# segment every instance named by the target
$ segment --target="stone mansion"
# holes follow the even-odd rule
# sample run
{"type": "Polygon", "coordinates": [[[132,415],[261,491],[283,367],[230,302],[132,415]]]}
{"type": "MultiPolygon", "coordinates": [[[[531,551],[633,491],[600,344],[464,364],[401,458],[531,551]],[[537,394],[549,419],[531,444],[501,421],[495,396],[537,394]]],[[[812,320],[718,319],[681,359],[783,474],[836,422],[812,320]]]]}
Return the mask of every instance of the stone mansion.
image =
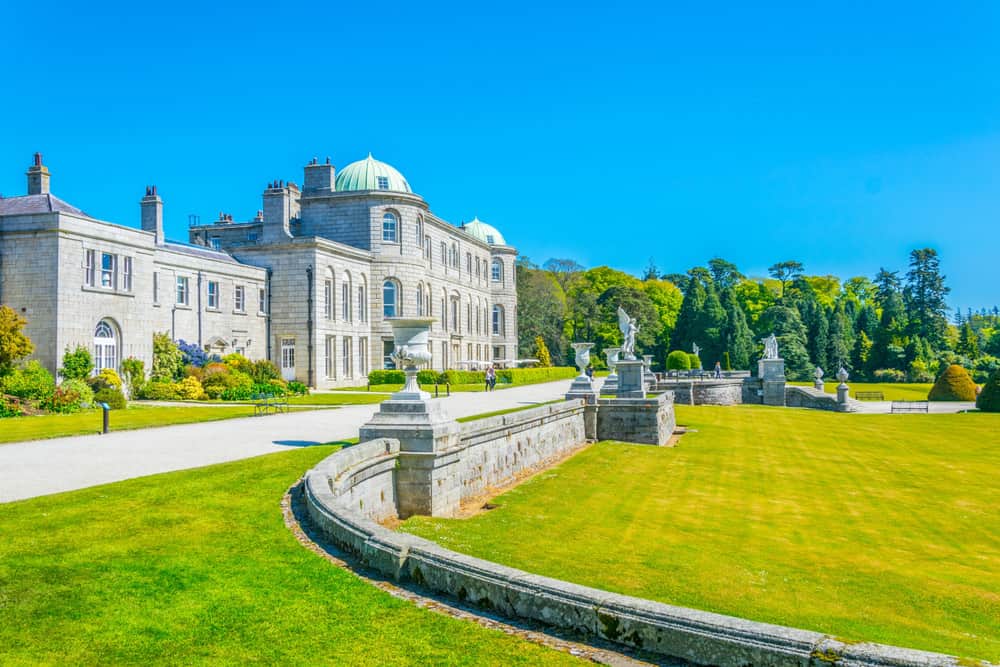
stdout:
{"type": "Polygon", "coordinates": [[[284,376],[317,388],[364,384],[371,368],[392,367],[390,317],[433,317],[431,340],[435,369],[479,367],[491,362],[512,364],[517,353],[515,251],[495,228],[477,219],[457,227],[435,216],[398,170],[369,156],[337,171],[328,158],[305,165],[303,185],[275,180],[264,189],[262,206],[253,220],[241,222],[224,213],[213,224],[190,224],[188,242],[171,241],[164,237],[163,203],[155,186],[147,187],[140,203],[140,228],[98,220],[50,193],[50,173],[38,153],[27,172],[28,195],[0,198],[0,301],[28,319],[26,331],[36,346],[33,357],[55,373],[65,349],[83,345],[91,349],[98,367],[118,368],[122,359],[132,356],[151,364],[153,332],[163,332],[221,355],[237,351],[253,359],[272,358],[284,376]]]}

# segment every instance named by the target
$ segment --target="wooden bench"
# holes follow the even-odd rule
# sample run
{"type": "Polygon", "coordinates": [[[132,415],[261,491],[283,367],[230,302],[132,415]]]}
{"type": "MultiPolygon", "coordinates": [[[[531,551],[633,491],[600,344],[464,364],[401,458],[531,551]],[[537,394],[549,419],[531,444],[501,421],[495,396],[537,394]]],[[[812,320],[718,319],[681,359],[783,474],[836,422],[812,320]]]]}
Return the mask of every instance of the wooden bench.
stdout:
{"type": "Polygon", "coordinates": [[[900,413],[929,413],[929,403],[926,401],[893,401],[891,405],[891,413],[895,414],[900,413]]]}
{"type": "Polygon", "coordinates": [[[862,401],[884,401],[884,393],[879,391],[869,391],[867,392],[859,391],[855,393],[855,399],[862,401]]]}

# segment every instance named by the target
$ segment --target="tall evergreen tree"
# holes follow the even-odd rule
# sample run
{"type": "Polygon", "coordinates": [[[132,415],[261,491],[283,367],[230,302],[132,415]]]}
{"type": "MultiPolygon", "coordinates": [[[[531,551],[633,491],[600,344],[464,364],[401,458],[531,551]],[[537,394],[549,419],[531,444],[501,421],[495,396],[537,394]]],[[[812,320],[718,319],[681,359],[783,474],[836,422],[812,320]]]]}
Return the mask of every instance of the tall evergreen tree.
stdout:
{"type": "Polygon", "coordinates": [[[913,250],[910,254],[910,269],[906,276],[906,285],[904,289],[904,302],[906,306],[910,333],[925,339],[935,350],[944,348],[947,324],[945,296],[951,291],[945,284],[945,278],[940,272],[940,263],[936,250],[929,248],[913,250]]]}
{"type": "Polygon", "coordinates": [[[731,365],[736,369],[749,369],[754,348],[754,341],[753,334],[749,327],[745,316],[732,289],[728,289],[722,292],[722,304],[726,312],[727,318],[723,336],[724,349],[728,352],[731,365]]]}
{"type": "Polygon", "coordinates": [[[830,314],[829,319],[829,339],[827,351],[828,363],[832,366],[843,366],[851,368],[851,353],[853,346],[852,329],[842,299],[830,314]]]}
{"type": "Polygon", "coordinates": [[[711,278],[707,270],[701,267],[695,267],[688,272],[682,305],[671,338],[671,349],[691,352],[693,343],[699,342],[701,336],[702,314],[707,298],[706,284],[711,278]]]}
{"type": "Polygon", "coordinates": [[[803,274],[803,264],[797,261],[784,261],[772,265],[768,270],[770,275],[781,283],[782,298],[783,298],[787,284],[803,274]]]}
{"type": "Polygon", "coordinates": [[[716,257],[708,261],[708,268],[717,289],[721,292],[734,286],[745,277],[738,269],[736,265],[721,258],[716,257]]]}
{"type": "Polygon", "coordinates": [[[977,359],[980,355],[978,337],[974,330],[968,318],[960,329],[958,342],[956,346],[956,352],[967,357],[971,360],[977,359]]]}
{"type": "Polygon", "coordinates": [[[702,350],[701,356],[707,367],[712,368],[717,360],[721,362],[722,353],[725,349],[724,338],[727,316],[713,282],[709,282],[706,286],[706,300],[699,318],[699,325],[700,333],[695,335],[695,341],[702,350]]]}
{"type": "Polygon", "coordinates": [[[760,319],[765,326],[765,330],[773,332],[777,339],[780,353],[785,362],[786,373],[790,378],[804,380],[810,378],[813,367],[810,362],[806,345],[807,335],[806,330],[797,309],[781,305],[770,306],[760,319]]]}

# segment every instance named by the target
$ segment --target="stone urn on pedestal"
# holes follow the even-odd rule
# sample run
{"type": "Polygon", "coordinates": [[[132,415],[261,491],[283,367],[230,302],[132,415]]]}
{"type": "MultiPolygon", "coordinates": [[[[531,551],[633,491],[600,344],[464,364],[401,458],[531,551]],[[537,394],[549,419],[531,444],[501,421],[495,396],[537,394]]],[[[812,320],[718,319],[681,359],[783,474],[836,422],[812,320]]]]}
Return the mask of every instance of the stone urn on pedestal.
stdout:
{"type": "Polygon", "coordinates": [[[824,391],[824,383],[823,379],[824,373],[823,369],[817,366],[814,371],[814,388],[820,391],[824,391]]]}
{"type": "Polygon", "coordinates": [[[372,419],[361,427],[359,437],[362,442],[380,438],[393,438],[400,442],[399,468],[397,474],[398,511],[401,519],[416,514],[448,517],[458,509],[460,498],[460,487],[455,455],[450,453],[459,446],[459,425],[446,414],[443,401],[432,399],[430,394],[421,390],[417,381],[418,367],[430,362],[429,333],[433,318],[386,318],[393,328],[394,346],[392,357],[397,365],[402,367],[406,376],[406,385],[382,403],[372,419]]]}
{"type": "Polygon", "coordinates": [[[651,363],[654,355],[642,355],[643,365],[643,380],[649,387],[655,384],[656,380],[655,376],[651,370],[651,363]]]}
{"type": "Polygon", "coordinates": [[[837,373],[837,378],[840,384],[837,387],[837,400],[839,405],[847,405],[849,394],[849,387],[846,383],[849,377],[848,371],[842,366],[841,366],[837,373]]]}
{"type": "Polygon", "coordinates": [[[616,370],[617,365],[622,348],[618,347],[605,348],[604,352],[606,357],[609,374],[604,383],[601,390],[603,394],[616,394],[618,386],[618,376],[616,370]]]}
{"type": "Polygon", "coordinates": [[[583,398],[589,402],[596,401],[597,394],[594,388],[592,380],[587,376],[586,371],[590,363],[590,351],[594,344],[592,343],[581,342],[572,344],[575,354],[575,363],[581,374],[574,379],[569,391],[566,395],[567,398],[583,398]]]}

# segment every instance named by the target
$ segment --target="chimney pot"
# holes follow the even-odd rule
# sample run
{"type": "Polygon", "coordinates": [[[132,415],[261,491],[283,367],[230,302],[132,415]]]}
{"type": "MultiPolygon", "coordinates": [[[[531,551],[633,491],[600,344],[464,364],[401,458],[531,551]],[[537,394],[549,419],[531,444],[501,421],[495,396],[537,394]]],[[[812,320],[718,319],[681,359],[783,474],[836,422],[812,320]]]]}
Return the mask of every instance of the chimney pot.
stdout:
{"type": "Polygon", "coordinates": [[[42,154],[39,152],[35,152],[34,157],[34,165],[37,166],[42,166],[42,154]]]}

